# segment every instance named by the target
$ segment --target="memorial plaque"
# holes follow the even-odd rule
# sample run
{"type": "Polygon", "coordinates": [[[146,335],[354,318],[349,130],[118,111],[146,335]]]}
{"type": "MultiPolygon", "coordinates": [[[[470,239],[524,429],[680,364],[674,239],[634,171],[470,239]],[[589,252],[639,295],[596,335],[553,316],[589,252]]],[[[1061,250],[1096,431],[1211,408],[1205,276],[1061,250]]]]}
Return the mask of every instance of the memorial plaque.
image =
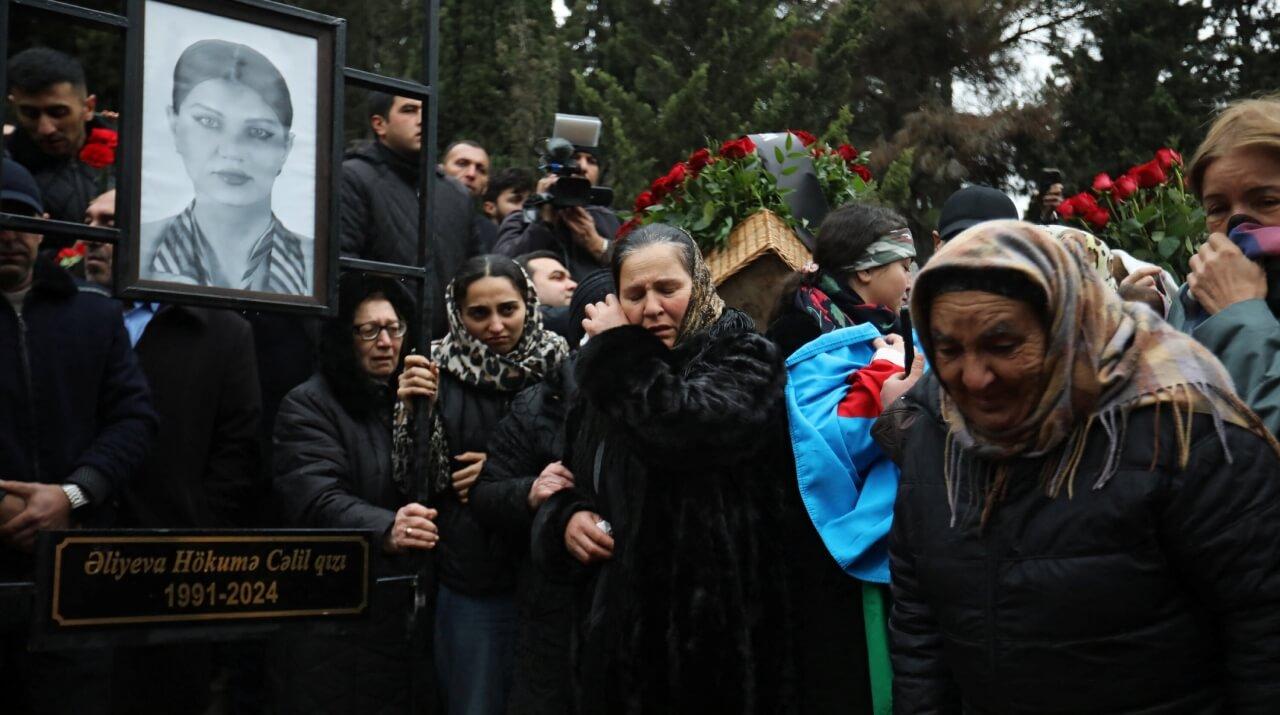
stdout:
{"type": "Polygon", "coordinates": [[[81,531],[49,533],[41,552],[40,608],[47,614],[46,628],[54,632],[127,626],[163,625],[170,626],[324,617],[352,617],[364,614],[368,606],[371,580],[370,535],[364,532],[300,531],[253,532],[81,531]]]}

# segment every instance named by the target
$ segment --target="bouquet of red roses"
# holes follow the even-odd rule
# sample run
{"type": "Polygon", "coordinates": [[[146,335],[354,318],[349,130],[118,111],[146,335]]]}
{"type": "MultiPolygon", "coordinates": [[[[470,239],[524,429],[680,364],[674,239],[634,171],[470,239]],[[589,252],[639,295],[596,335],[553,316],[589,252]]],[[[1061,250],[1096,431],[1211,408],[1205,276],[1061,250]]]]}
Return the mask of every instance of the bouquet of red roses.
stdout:
{"type": "Polygon", "coordinates": [[[1111,247],[1124,250],[1137,258],[1163,267],[1180,279],[1187,274],[1189,260],[1204,240],[1205,214],[1195,198],[1185,187],[1182,156],[1173,148],[1161,148],[1150,161],[1133,167],[1116,179],[1103,172],[1095,176],[1091,188],[1066,199],[1058,206],[1058,214],[1066,225],[1074,223],[1093,231],[1111,247]]]}
{"type": "MultiPolygon", "coordinates": [[[[679,162],[637,197],[632,216],[621,228],[619,236],[624,236],[639,225],[655,222],[667,223],[687,230],[705,253],[724,245],[735,226],[757,212],[768,209],[793,226],[797,223],[784,199],[786,190],[778,188],[776,177],[766,169],[758,154],[756,145],[748,136],[697,149],[684,161],[679,162]]],[[[775,148],[775,158],[780,165],[807,155],[812,158],[815,174],[830,206],[836,207],[874,193],[875,187],[865,156],[846,143],[832,148],[806,130],[789,130],[784,146],[775,148]]],[[[797,167],[788,165],[783,174],[795,173],[797,167]]]]}

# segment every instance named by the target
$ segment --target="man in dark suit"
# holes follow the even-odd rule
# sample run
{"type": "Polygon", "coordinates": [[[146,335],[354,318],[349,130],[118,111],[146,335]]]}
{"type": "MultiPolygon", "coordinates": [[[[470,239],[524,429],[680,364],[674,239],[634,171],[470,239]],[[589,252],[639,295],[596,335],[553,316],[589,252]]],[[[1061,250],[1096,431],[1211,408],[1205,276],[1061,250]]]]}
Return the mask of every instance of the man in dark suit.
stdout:
{"type": "MultiPolygon", "coordinates": [[[[226,528],[246,525],[255,504],[260,454],[260,424],[262,408],[253,335],[249,322],[234,312],[177,305],[134,303],[125,305],[124,322],[162,422],[155,448],[122,495],[121,526],[148,528],[226,528]]],[[[213,661],[208,643],[117,649],[113,681],[120,698],[112,707],[117,712],[200,712],[208,708],[213,661]]],[[[86,253],[85,274],[90,283],[110,292],[113,251],[109,244],[91,244],[86,253]]],[[[114,226],[114,190],[95,199],[86,213],[86,222],[96,226],[114,226]]]]}

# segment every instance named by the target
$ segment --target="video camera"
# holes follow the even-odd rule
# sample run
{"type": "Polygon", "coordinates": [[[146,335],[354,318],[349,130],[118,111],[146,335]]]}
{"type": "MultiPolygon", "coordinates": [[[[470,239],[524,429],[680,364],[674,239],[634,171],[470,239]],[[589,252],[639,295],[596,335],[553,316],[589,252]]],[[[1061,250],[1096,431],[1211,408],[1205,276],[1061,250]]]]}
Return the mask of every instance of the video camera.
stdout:
{"type": "Polygon", "coordinates": [[[539,165],[541,172],[559,177],[546,193],[534,194],[525,203],[526,209],[548,204],[555,208],[579,207],[588,205],[609,206],[613,200],[613,190],[607,187],[592,186],[575,159],[576,154],[583,151],[594,151],[598,145],[602,124],[599,118],[562,114],[557,113],[552,137],[547,140],[539,165]]]}

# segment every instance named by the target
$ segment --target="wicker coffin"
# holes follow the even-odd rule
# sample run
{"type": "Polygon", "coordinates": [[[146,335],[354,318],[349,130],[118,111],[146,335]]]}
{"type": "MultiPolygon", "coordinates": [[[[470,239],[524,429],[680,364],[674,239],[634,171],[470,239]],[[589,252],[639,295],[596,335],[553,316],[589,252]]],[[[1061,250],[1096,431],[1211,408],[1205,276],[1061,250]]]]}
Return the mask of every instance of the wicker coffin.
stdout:
{"type": "Polygon", "coordinates": [[[756,213],[735,227],[725,245],[706,256],[706,262],[719,293],[727,305],[743,310],[755,320],[757,328],[763,332],[771,320],[778,300],[787,280],[811,260],[811,253],[784,221],[768,210],[756,213]]]}

